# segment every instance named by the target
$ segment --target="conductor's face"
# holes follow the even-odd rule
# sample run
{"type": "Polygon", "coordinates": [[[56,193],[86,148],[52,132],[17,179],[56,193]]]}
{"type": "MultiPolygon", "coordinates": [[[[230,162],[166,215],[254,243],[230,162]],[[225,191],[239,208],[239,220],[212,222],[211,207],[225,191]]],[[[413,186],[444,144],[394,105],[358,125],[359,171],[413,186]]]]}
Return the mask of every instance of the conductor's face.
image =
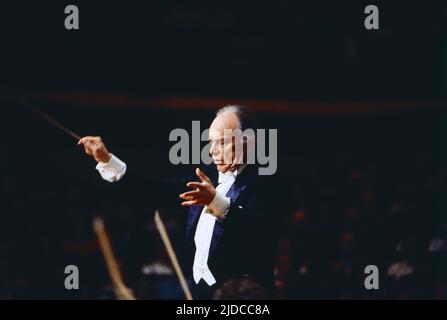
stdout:
{"type": "Polygon", "coordinates": [[[230,130],[240,129],[240,123],[236,114],[230,111],[228,111],[217,116],[213,121],[209,129],[209,141],[211,145],[210,151],[213,161],[216,165],[218,170],[224,173],[229,170],[232,171],[236,169],[240,165],[235,162],[234,142],[235,144],[234,137],[226,140],[224,133],[226,133],[227,137],[230,130]]]}

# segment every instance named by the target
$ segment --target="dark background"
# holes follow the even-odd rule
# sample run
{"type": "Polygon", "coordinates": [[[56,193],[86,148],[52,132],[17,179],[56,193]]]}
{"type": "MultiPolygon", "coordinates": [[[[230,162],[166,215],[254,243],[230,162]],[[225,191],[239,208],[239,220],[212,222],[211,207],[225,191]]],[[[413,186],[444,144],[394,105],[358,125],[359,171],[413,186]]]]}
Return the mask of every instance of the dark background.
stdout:
{"type": "MultiPolygon", "coordinates": [[[[155,265],[171,268],[151,218],[163,194],[157,193],[156,179],[191,172],[192,166],[176,167],[168,163],[169,131],[181,127],[190,130],[192,120],[201,120],[203,130],[209,125],[215,110],[228,102],[245,103],[259,114],[265,128],[277,128],[279,141],[278,170],[286,176],[274,192],[287,188],[294,196],[291,204],[280,204],[277,215],[283,226],[277,252],[276,281],[279,299],[324,298],[404,298],[447,298],[446,259],[446,115],[444,108],[446,88],[447,10],[443,2],[366,1],[234,1],[177,1],[123,2],[101,1],[44,2],[19,1],[0,5],[0,98],[2,114],[2,205],[0,217],[0,297],[8,299],[38,299],[59,298],[114,299],[110,281],[91,226],[92,216],[103,215],[126,282],[140,298],[162,299],[183,297],[175,277],[154,272],[155,265]],[[102,182],[92,163],[76,145],[76,141],[50,126],[17,102],[18,96],[25,96],[80,135],[102,135],[111,151],[123,159],[138,176],[124,194],[120,185],[102,182]],[[64,6],[77,3],[80,11],[80,31],[67,31],[64,27],[64,6]],[[80,268],[80,291],[67,291],[64,287],[64,267],[72,263],[80,268]],[[380,30],[367,31],[363,26],[365,5],[376,4],[380,11],[380,30]],[[376,264],[380,271],[380,290],[364,290],[364,266],[376,264]],[[404,270],[403,263],[412,268],[411,273],[398,277],[387,273],[390,267],[404,270]],[[441,243],[435,249],[433,239],[441,243]]],[[[161,208],[176,249],[180,252],[184,218],[174,204],[171,208],[161,208]]]]}
{"type": "Polygon", "coordinates": [[[102,90],[149,95],[169,94],[268,98],[325,99],[405,98],[438,97],[442,94],[445,60],[445,4],[441,1],[374,1],[380,12],[380,29],[372,32],[364,28],[364,9],[369,1],[227,1],[178,1],[134,1],[127,3],[108,1],[62,1],[54,2],[16,1],[2,4],[1,17],[2,29],[2,81],[5,85],[23,88],[102,90]],[[64,7],[70,4],[77,4],[80,11],[80,31],[67,31],[64,26],[64,7]]]}

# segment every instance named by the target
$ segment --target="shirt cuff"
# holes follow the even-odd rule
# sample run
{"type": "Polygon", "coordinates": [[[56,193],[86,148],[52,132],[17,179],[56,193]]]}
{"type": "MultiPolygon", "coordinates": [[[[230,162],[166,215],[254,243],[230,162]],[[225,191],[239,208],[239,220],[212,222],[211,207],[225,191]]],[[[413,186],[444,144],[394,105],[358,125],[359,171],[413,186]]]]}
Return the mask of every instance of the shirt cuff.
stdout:
{"type": "Polygon", "coordinates": [[[96,166],[96,170],[98,170],[100,174],[103,179],[110,182],[114,182],[120,180],[124,175],[126,171],[126,164],[118,158],[112,154],[110,159],[107,163],[99,162],[96,166]]]}
{"type": "Polygon", "coordinates": [[[211,203],[207,206],[210,210],[211,211],[210,213],[215,216],[219,221],[223,220],[226,216],[229,208],[231,204],[231,200],[223,195],[217,192],[214,198],[211,203]]]}

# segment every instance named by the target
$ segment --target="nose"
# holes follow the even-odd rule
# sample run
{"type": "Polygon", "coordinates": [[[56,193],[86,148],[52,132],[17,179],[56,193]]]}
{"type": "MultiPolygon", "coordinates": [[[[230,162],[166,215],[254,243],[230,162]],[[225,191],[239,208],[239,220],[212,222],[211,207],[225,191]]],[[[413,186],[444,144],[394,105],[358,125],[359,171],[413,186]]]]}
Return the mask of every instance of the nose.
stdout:
{"type": "Polygon", "coordinates": [[[212,156],[217,154],[218,147],[217,149],[216,142],[211,142],[210,153],[211,157],[212,156]]]}

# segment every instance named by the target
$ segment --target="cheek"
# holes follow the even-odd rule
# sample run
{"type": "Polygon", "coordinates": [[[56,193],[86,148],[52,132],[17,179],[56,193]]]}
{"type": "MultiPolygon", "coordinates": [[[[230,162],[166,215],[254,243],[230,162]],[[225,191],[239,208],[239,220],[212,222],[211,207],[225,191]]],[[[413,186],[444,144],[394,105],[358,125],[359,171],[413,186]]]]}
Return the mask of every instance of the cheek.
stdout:
{"type": "Polygon", "coordinates": [[[230,144],[226,145],[225,145],[223,149],[224,154],[227,156],[232,156],[233,152],[233,146],[230,144]]]}

